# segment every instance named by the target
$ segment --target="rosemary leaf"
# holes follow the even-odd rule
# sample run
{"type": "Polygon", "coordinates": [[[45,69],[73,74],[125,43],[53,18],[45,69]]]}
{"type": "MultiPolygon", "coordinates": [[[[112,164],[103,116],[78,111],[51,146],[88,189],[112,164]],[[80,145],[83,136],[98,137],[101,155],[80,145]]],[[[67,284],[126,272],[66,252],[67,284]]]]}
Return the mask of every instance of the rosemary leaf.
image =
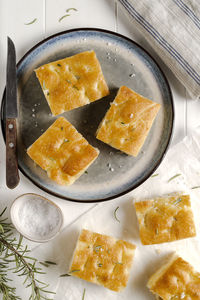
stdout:
{"type": "Polygon", "coordinates": [[[116,220],[120,223],[120,221],[117,216],[117,210],[119,209],[119,205],[114,211],[114,216],[116,220]]]}
{"type": "Polygon", "coordinates": [[[50,267],[48,266],[50,265],[44,262],[39,262],[40,264],[46,267],[50,267]]]}
{"type": "Polygon", "coordinates": [[[59,22],[60,22],[65,18],[69,16],[70,16],[70,14],[67,14],[63,15],[60,19],[59,17],[59,22]]]}
{"type": "Polygon", "coordinates": [[[45,261],[45,263],[52,265],[58,265],[54,262],[50,261],[45,261]]]}
{"type": "Polygon", "coordinates": [[[102,267],[104,265],[100,263],[99,262],[98,267],[102,267]]]}
{"type": "Polygon", "coordinates": [[[200,186],[195,186],[190,189],[196,189],[200,188],[200,186]]]}
{"type": "Polygon", "coordinates": [[[172,204],[176,205],[182,201],[182,200],[183,199],[179,198],[172,204]]]}
{"type": "Polygon", "coordinates": [[[17,249],[19,249],[22,243],[23,237],[20,233],[19,243],[18,241],[17,249]]]}
{"type": "Polygon", "coordinates": [[[63,274],[58,277],[67,277],[72,276],[70,274],[66,273],[67,274],[63,274]]]}
{"type": "Polygon", "coordinates": [[[70,272],[70,273],[79,272],[80,272],[80,269],[75,269],[71,271],[70,272]]]}
{"type": "Polygon", "coordinates": [[[68,273],[60,275],[59,277],[67,277],[71,276],[72,273],[76,272],[80,272],[80,271],[78,268],[77,270],[73,270],[68,273]]]}
{"type": "Polygon", "coordinates": [[[24,23],[24,25],[30,25],[36,22],[37,20],[37,18],[33,19],[31,22],[27,23],[24,23]]]}
{"type": "Polygon", "coordinates": [[[94,250],[97,254],[99,251],[102,247],[103,246],[97,245],[99,246],[96,246],[95,245],[94,250]]]}
{"type": "MultiPolygon", "coordinates": [[[[6,206],[1,213],[0,216],[0,217],[4,214],[7,208],[6,206]]],[[[4,221],[8,219],[6,218],[2,220],[1,222],[1,224],[3,220],[4,221]]]]}
{"type": "Polygon", "coordinates": [[[64,142],[63,143],[69,142],[69,140],[68,139],[64,139],[64,142]]]}
{"type": "Polygon", "coordinates": [[[4,229],[2,225],[0,223],[0,233],[4,233],[4,229]]]}
{"type": "Polygon", "coordinates": [[[82,300],[86,299],[85,298],[86,289],[84,287],[82,298],[82,300]]]}
{"type": "Polygon", "coordinates": [[[159,174],[157,172],[156,174],[154,174],[150,177],[154,178],[152,177],[157,177],[159,174]]]}
{"type": "Polygon", "coordinates": [[[66,11],[67,13],[71,11],[71,10],[75,11],[79,11],[75,8],[68,8],[66,11]]]}
{"type": "Polygon", "coordinates": [[[168,182],[169,182],[180,176],[181,176],[181,174],[177,174],[175,175],[168,180],[168,182]]]}

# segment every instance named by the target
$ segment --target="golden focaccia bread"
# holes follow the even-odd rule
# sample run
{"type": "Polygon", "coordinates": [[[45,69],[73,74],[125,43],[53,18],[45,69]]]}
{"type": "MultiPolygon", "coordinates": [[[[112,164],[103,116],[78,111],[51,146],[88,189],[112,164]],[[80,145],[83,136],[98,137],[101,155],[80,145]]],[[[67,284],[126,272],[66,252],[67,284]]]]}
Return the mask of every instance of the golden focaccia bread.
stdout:
{"type": "Polygon", "coordinates": [[[99,153],[98,149],[91,146],[83,137],[64,117],[60,117],[28,148],[27,152],[31,159],[43,169],[47,172],[48,176],[59,184],[64,185],[70,185],[79,177],[84,173],[84,172],[92,163],[97,157],[99,153]]]}
{"type": "Polygon", "coordinates": [[[107,144],[128,154],[133,156],[137,156],[150,130],[154,120],[160,108],[160,104],[154,102],[138,94],[132,90],[125,86],[121,86],[110,108],[107,112],[104,118],[100,124],[98,129],[96,137],[100,140],[107,144]]]}
{"type": "Polygon", "coordinates": [[[165,264],[152,275],[148,281],[147,286],[151,291],[152,293],[156,294],[157,298],[156,299],[170,300],[174,299],[200,300],[200,273],[196,272],[192,266],[187,262],[177,255],[175,253],[169,260],[166,264],[165,264]]]}
{"type": "Polygon", "coordinates": [[[94,51],[86,51],[72,56],[40,66],[35,72],[50,108],[53,115],[57,115],[81,106],[88,104],[109,94],[109,91],[103,75],[101,67],[94,51]]]}
{"type": "Polygon", "coordinates": [[[142,244],[146,245],[163,243],[182,239],[196,236],[195,224],[194,223],[192,209],[191,211],[190,197],[189,195],[175,194],[171,195],[157,198],[139,202],[135,202],[135,207],[137,216],[139,223],[140,237],[142,244]]]}
{"type": "Polygon", "coordinates": [[[75,276],[93,283],[100,285],[117,292],[121,290],[126,287],[133,259],[136,246],[128,242],[121,240],[105,235],[100,234],[83,229],[78,240],[76,248],[74,254],[72,263],[69,271],[71,275],[75,276]]]}

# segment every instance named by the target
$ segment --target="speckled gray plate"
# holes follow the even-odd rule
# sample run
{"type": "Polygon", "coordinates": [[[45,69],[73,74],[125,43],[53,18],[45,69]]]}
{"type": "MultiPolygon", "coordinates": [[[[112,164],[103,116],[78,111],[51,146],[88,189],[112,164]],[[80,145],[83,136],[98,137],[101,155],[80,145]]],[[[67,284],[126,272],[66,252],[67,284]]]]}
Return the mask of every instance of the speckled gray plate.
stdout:
{"type": "MultiPolygon", "coordinates": [[[[18,130],[18,150],[19,168],[31,181],[44,190],[65,199],[87,202],[108,200],[131,191],[147,179],[159,165],[167,149],[171,137],[173,125],[173,102],[171,92],[167,80],[156,63],[145,50],[132,41],[125,37],[108,31],[86,28],[88,29],[79,29],[62,32],[46,39],[35,46],[24,56],[18,64],[18,93],[19,107],[18,130]],[[26,149],[56,120],[51,115],[50,110],[33,70],[43,64],[91,49],[95,51],[100,62],[107,82],[111,92],[109,96],[88,105],[63,114],[91,144],[101,150],[98,158],[89,168],[87,173],[83,175],[71,186],[59,186],[48,178],[46,173],[30,159],[26,153],[26,149]],[[122,153],[97,140],[95,136],[96,129],[121,85],[126,85],[141,94],[161,104],[161,109],[146,140],[144,145],[137,158],[132,157],[122,153]]],[[[4,132],[5,124],[4,103],[2,109],[2,127],[4,132]]]]}

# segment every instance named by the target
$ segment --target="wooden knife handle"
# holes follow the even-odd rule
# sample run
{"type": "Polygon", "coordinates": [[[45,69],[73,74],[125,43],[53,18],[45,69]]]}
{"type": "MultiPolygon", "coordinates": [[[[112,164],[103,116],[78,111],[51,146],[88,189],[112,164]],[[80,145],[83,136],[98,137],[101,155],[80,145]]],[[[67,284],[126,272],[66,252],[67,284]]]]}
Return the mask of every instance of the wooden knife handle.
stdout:
{"type": "Polygon", "coordinates": [[[11,118],[6,120],[6,183],[8,188],[12,189],[16,187],[18,185],[19,181],[18,165],[17,154],[17,134],[16,119],[11,118]]]}

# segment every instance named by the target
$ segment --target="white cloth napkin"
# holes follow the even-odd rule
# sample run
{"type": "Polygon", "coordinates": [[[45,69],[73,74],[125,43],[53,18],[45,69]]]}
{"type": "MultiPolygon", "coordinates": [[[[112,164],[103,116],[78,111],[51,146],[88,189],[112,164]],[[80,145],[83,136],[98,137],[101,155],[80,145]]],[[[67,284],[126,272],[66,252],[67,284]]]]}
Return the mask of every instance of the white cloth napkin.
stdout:
{"type": "Polygon", "coordinates": [[[200,0],[152,0],[118,0],[128,13],[133,24],[133,32],[136,25],[147,41],[185,87],[192,97],[196,98],[200,96],[200,0]]]}
{"type": "Polygon", "coordinates": [[[191,136],[187,137],[181,142],[169,150],[163,162],[156,172],[157,176],[151,177],[139,187],[127,195],[111,201],[98,204],[80,217],[79,219],[64,229],[58,237],[48,243],[37,246],[33,251],[31,255],[37,258],[41,261],[49,260],[57,263],[57,265],[46,268],[47,274],[42,276],[44,281],[50,284],[49,290],[56,291],[55,300],[73,300],[82,299],[84,288],[86,291],[85,300],[100,300],[104,299],[109,300],[122,300],[133,299],[142,300],[155,299],[146,287],[149,276],[160,266],[167,255],[175,251],[179,253],[182,257],[194,265],[195,269],[200,271],[200,220],[199,216],[200,208],[200,188],[194,188],[200,185],[200,127],[198,127],[191,136]],[[116,293],[107,289],[74,277],[58,277],[62,274],[67,273],[68,269],[79,233],[82,228],[109,235],[129,241],[137,245],[135,257],[127,287],[120,293],[116,293]],[[197,237],[164,244],[145,246],[142,245],[139,238],[139,233],[137,220],[133,204],[133,199],[142,199],[180,191],[191,194],[191,202],[194,215],[197,233],[197,237]],[[118,205],[117,216],[121,223],[118,223],[114,216],[114,211],[118,205]],[[169,182],[170,178],[177,174],[182,174],[175,178],[169,182]]]}

